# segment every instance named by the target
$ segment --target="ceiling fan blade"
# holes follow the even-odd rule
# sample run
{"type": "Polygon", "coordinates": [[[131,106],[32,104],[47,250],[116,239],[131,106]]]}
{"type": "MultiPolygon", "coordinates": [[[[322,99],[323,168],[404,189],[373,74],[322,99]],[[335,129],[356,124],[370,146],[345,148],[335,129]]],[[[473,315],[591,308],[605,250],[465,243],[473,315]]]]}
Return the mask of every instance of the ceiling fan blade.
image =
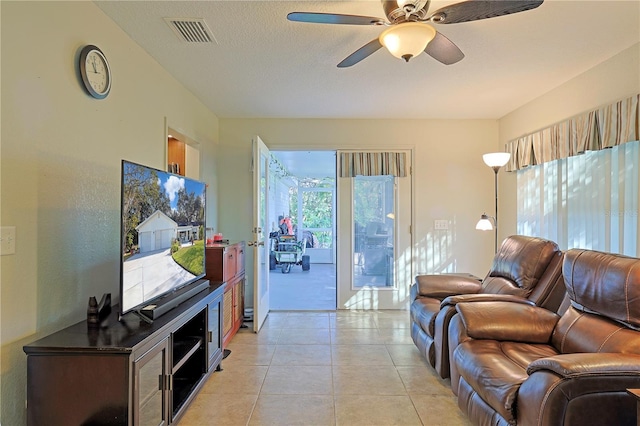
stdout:
{"type": "Polygon", "coordinates": [[[329,24],[367,25],[382,25],[386,22],[378,17],[373,17],[354,15],[335,14],[325,13],[291,12],[287,15],[287,19],[291,21],[312,23],[329,24]]]}
{"type": "Polygon", "coordinates": [[[464,58],[464,53],[450,40],[439,32],[436,32],[436,36],[427,46],[424,51],[433,58],[446,65],[450,65],[458,62],[464,58]]]}
{"type": "Polygon", "coordinates": [[[526,11],[536,8],[542,4],[544,0],[469,0],[467,1],[453,4],[436,10],[428,19],[435,23],[444,24],[448,24],[466,22],[496,17],[526,11]]]}
{"type": "Polygon", "coordinates": [[[381,48],[382,46],[378,38],[376,38],[354,52],[337,65],[339,68],[343,68],[352,66],[366,58],[381,48]]]}

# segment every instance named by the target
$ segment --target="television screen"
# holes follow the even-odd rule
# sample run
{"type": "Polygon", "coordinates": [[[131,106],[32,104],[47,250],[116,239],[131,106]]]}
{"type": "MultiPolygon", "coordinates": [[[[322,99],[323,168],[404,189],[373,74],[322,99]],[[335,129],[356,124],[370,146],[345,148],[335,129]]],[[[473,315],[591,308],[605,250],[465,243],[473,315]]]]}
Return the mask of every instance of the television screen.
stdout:
{"type": "Polygon", "coordinates": [[[122,165],[121,196],[121,281],[120,296],[121,314],[141,309],[151,302],[192,283],[205,275],[205,206],[206,184],[198,181],[123,160],[122,165]]]}

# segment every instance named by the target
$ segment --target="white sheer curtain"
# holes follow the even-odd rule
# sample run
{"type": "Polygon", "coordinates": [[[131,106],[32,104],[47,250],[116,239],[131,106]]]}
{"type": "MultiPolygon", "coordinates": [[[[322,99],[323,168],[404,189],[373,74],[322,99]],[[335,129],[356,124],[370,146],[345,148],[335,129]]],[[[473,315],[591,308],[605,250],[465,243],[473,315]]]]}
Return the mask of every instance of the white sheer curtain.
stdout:
{"type": "Polygon", "coordinates": [[[640,143],[636,141],[623,144],[609,149],[594,151],[525,168],[517,171],[517,230],[518,234],[544,237],[557,242],[562,249],[583,248],[623,254],[640,257],[639,214],[639,193],[640,143]]]}

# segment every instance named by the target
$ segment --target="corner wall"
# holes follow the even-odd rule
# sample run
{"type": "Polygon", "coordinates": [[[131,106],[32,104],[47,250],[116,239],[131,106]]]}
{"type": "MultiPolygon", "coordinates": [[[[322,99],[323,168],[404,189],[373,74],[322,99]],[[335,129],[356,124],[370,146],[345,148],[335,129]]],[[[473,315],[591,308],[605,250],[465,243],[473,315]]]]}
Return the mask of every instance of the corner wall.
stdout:
{"type": "Polygon", "coordinates": [[[116,300],[119,294],[120,162],[125,159],[162,169],[166,169],[166,144],[165,121],[200,142],[200,178],[209,184],[207,220],[216,226],[217,190],[215,155],[218,129],[218,118],[212,113],[134,42],[92,2],[21,2],[1,1],[2,92],[1,165],[2,226],[16,226],[16,254],[0,257],[1,301],[2,382],[0,422],[7,425],[25,425],[26,358],[21,346],[42,336],[84,319],[88,298],[110,292],[116,300]],[[112,93],[104,100],[91,99],[83,90],[77,69],[78,51],[86,44],[95,44],[105,52],[113,73],[112,93]]]}
{"type": "MultiPolygon", "coordinates": [[[[506,142],[582,113],[587,112],[640,92],[640,42],[568,81],[564,84],[517,109],[499,120],[499,149],[503,150],[506,142]]],[[[501,236],[506,236],[516,232],[517,212],[516,173],[501,173],[500,188],[501,236]]]]}

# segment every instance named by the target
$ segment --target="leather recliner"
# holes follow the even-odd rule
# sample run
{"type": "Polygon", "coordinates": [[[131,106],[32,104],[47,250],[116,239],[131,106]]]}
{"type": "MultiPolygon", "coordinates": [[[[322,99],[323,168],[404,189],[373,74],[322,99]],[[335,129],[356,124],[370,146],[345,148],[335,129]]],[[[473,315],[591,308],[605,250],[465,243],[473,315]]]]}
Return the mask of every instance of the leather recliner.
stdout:
{"type": "Polygon", "coordinates": [[[504,240],[494,258],[491,269],[482,281],[471,277],[452,274],[434,275],[418,275],[410,288],[411,302],[410,308],[411,338],[421,353],[444,379],[450,376],[448,333],[450,319],[456,314],[455,305],[464,301],[483,300],[505,300],[541,306],[554,311],[558,308],[564,296],[561,269],[563,254],[556,243],[542,238],[514,235],[504,240]]]}
{"type": "Polygon", "coordinates": [[[542,426],[563,425],[636,425],[636,400],[625,390],[640,387],[640,259],[595,251],[572,249],[565,253],[563,273],[569,305],[562,316],[538,307],[497,301],[458,304],[456,308],[459,313],[451,324],[452,329],[462,327],[467,337],[453,351],[452,365],[459,375],[458,404],[474,424],[542,426]]]}

